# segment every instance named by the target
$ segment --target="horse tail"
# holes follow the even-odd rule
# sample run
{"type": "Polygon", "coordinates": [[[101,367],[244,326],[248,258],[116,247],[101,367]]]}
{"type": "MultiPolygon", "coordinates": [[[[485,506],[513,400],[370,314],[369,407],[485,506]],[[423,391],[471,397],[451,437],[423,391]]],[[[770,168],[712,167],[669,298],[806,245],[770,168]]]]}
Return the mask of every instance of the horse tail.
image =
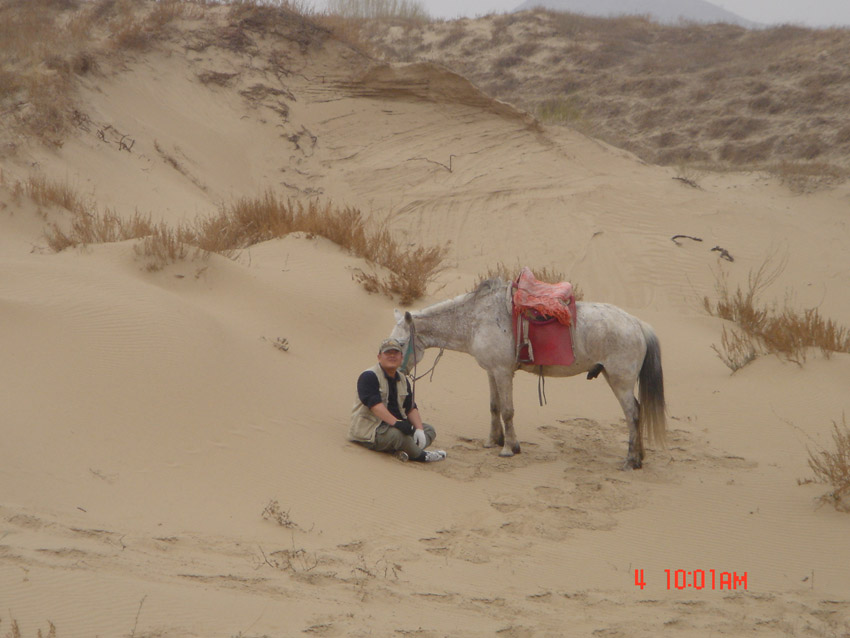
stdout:
{"type": "Polygon", "coordinates": [[[666,448],[666,408],[660,346],[657,336],[648,324],[641,322],[642,329],[646,343],[646,352],[639,376],[639,402],[640,406],[639,421],[643,436],[650,442],[660,446],[666,448]]]}

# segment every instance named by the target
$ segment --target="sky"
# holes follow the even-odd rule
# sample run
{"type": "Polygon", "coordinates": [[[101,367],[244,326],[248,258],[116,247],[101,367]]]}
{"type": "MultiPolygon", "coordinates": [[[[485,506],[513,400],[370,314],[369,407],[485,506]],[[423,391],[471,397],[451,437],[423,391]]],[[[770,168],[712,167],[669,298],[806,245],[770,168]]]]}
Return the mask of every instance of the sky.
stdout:
{"type": "MultiPolygon", "coordinates": [[[[850,26],[850,0],[707,0],[718,6],[754,22],[766,24],[779,24],[788,23],[814,27],[835,26],[850,26]]],[[[419,0],[428,13],[435,18],[473,17],[493,13],[502,13],[512,11],[524,1],[522,0],[419,0]]],[[[324,4],[322,0],[317,0],[311,4],[320,9],[324,4]]]]}

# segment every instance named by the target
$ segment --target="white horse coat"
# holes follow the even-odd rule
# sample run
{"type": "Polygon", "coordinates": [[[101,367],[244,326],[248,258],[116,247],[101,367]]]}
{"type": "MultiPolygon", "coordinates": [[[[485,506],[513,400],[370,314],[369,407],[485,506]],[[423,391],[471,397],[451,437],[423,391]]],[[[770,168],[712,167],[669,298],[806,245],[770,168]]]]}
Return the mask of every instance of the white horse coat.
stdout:
{"type": "Polygon", "coordinates": [[[491,427],[487,447],[502,446],[500,456],[511,456],[520,451],[513,424],[513,375],[517,369],[555,377],[572,376],[586,371],[591,379],[601,372],[620,403],[629,427],[629,446],[625,467],[640,468],[644,457],[643,435],[660,445],[665,445],[665,403],[659,342],[651,326],[611,304],[577,302],[573,330],[574,363],[569,366],[542,366],[519,364],[516,358],[515,339],[512,328],[511,284],[500,279],[491,279],[480,284],[476,290],[413,313],[396,311],[396,325],[390,336],[406,344],[405,373],[411,366],[409,359],[420,361],[426,348],[438,347],[468,353],[487,371],[490,385],[491,427]],[[634,389],[639,380],[640,403],[635,397],[634,389]]]}

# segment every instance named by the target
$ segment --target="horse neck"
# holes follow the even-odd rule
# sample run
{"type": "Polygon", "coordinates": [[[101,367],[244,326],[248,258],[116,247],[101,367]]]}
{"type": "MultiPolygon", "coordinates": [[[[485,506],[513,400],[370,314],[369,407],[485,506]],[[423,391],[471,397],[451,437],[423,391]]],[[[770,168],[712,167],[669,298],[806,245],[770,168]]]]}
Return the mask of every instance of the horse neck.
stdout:
{"type": "Polygon", "coordinates": [[[472,333],[472,310],[468,295],[463,295],[454,299],[442,302],[413,315],[417,334],[426,348],[435,347],[464,352],[469,352],[472,333]]]}

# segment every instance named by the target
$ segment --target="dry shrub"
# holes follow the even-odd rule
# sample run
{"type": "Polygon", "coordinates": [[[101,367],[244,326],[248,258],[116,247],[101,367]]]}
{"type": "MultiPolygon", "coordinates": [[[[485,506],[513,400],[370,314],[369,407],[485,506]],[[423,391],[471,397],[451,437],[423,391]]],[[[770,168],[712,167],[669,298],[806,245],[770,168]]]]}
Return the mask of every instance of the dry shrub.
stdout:
{"type": "Polygon", "coordinates": [[[800,194],[814,191],[823,186],[831,186],[842,182],[850,176],[850,169],[824,162],[784,161],[771,167],[770,172],[778,177],[781,183],[795,193],[800,194]]]}
{"type": "Polygon", "coordinates": [[[772,137],[758,141],[741,143],[724,143],[720,148],[718,152],[719,158],[725,161],[740,165],[747,164],[756,164],[768,160],[771,156],[775,146],[775,141],[772,137]]]}
{"type": "Polygon", "coordinates": [[[423,3],[416,0],[327,0],[328,12],[337,15],[347,18],[364,18],[368,19],[383,18],[401,18],[411,20],[428,20],[429,16],[423,3]]]}
{"type": "Polygon", "coordinates": [[[547,123],[565,124],[569,123],[576,125],[584,118],[584,114],[580,105],[575,98],[569,96],[564,98],[554,98],[543,101],[536,105],[533,111],[535,116],[542,122],[547,123]]]}
{"type": "Polygon", "coordinates": [[[367,55],[374,56],[373,46],[364,34],[365,25],[362,20],[347,18],[333,14],[326,14],[322,15],[317,15],[312,18],[316,23],[327,30],[338,41],[349,46],[355,50],[367,55]]]}
{"type": "MultiPolygon", "coordinates": [[[[188,3],[183,0],[161,0],[147,5],[127,0],[101,0],[104,9],[114,11],[116,15],[109,23],[112,46],[119,51],[144,51],[149,49],[154,43],[167,35],[167,28],[169,24],[187,14],[188,3]]],[[[200,15],[197,11],[193,15],[200,15]]]]}
{"type": "Polygon", "coordinates": [[[722,330],[720,347],[712,344],[712,348],[725,365],[735,372],[757,358],[759,354],[757,344],[752,336],[748,333],[731,328],[727,332],[727,328],[725,325],[722,330]]]}
{"type": "Polygon", "coordinates": [[[519,56],[512,54],[507,54],[497,59],[494,63],[494,67],[498,69],[505,69],[513,67],[518,65],[522,63],[524,59],[519,56]]]}
{"type": "Polygon", "coordinates": [[[262,517],[265,520],[273,522],[282,527],[291,528],[298,528],[298,525],[292,521],[289,514],[289,510],[283,510],[277,500],[274,499],[269,501],[269,502],[263,510],[262,517]]]}
{"type": "Polygon", "coordinates": [[[540,48],[539,42],[533,41],[528,41],[516,46],[513,53],[522,58],[526,59],[534,55],[540,48]]]}
{"type": "Polygon", "coordinates": [[[153,232],[154,226],[148,217],[136,213],[128,220],[123,219],[114,210],[108,209],[101,212],[92,207],[72,210],[73,214],[69,229],[65,230],[55,223],[50,224],[45,232],[48,245],[54,251],[59,252],[67,248],[75,246],[114,242],[145,237],[153,232]]]}
{"type": "Polygon", "coordinates": [[[69,184],[48,180],[45,176],[38,175],[17,183],[13,190],[16,196],[26,195],[40,206],[54,206],[62,208],[70,212],[72,217],[67,228],[52,222],[45,231],[45,236],[50,248],[57,252],[73,246],[119,241],[140,237],[150,233],[153,227],[149,218],[137,213],[128,220],[124,220],[113,210],[98,211],[94,205],[83,198],[69,184]]]}
{"type": "Polygon", "coordinates": [[[88,209],[88,205],[68,183],[51,181],[42,175],[32,176],[23,182],[18,182],[13,189],[16,196],[24,194],[40,206],[58,206],[72,212],[88,209]]]}
{"type": "Polygon", "coordinates": [[[153,226],[147,233],[142,234],[141,242],[134,247],[136,253],[147,259],[147,269],[152,272],[163,269],[166,265],[185,259],[188,255],[189,248],[179,229],[175,230],[162,223],[153,226]]]}
{"type": "Polygon", "coordinates": [[[466,29],[462,26],[456,24],[455,27],[451,29],[447,35],[446,35],[438,42],[437,47],[440,49],[445,49],[456,45],[467,37],[466,29]]]}
{"type": "MultiPolygon", "coordinates": [[[[5,634],[6,638],[22,638],[23,635],[19,625],[16,619],[12,619],[9,632],[5,634]]],[[[56,638],[57,634],[55,624],[48,620],[48,630],[46,634],[43,634],[41,629],[36,630],[38,638],[56,638]]]]}
{"type": "Polygon", "coordinates": [[[833,439],[835,446],[835,451],[821,450],[815,453],[808,449],[809,458],[808,463],[815,475],[814,482],[827,484],[832,487],[831,491],[820,497],[821,502],[831,504],[840,511],[850,512],[850,429],[847,424],[846,418],[843,414],[841,426],[833,420],[833,439]]]}
{"type": "Polygon", "coordinates": [[[761,305],[760,296],[780,275],[787,264],[784,260],[774,265],[772,256],[767,258],[758,269],[749,273],[747,289],[742,289],[739,285],[733,294],[730,290],[727,277],[722,273],[717,275],[715,286],[717,297],[713,302],[707,296],[702,300],[707,313],[735,323],[738,329],[723,330],[720,346],[712,346],[723,362],[735,372],[762,354],[778,354],[801,365],[805,361],[809,348],[818,348],[827,359],[834,352],[850,353],[850,331],[832,320],[822,317],[816,308],[801,311],[791,308],[787,302],[784,308],[761,305]]]}

